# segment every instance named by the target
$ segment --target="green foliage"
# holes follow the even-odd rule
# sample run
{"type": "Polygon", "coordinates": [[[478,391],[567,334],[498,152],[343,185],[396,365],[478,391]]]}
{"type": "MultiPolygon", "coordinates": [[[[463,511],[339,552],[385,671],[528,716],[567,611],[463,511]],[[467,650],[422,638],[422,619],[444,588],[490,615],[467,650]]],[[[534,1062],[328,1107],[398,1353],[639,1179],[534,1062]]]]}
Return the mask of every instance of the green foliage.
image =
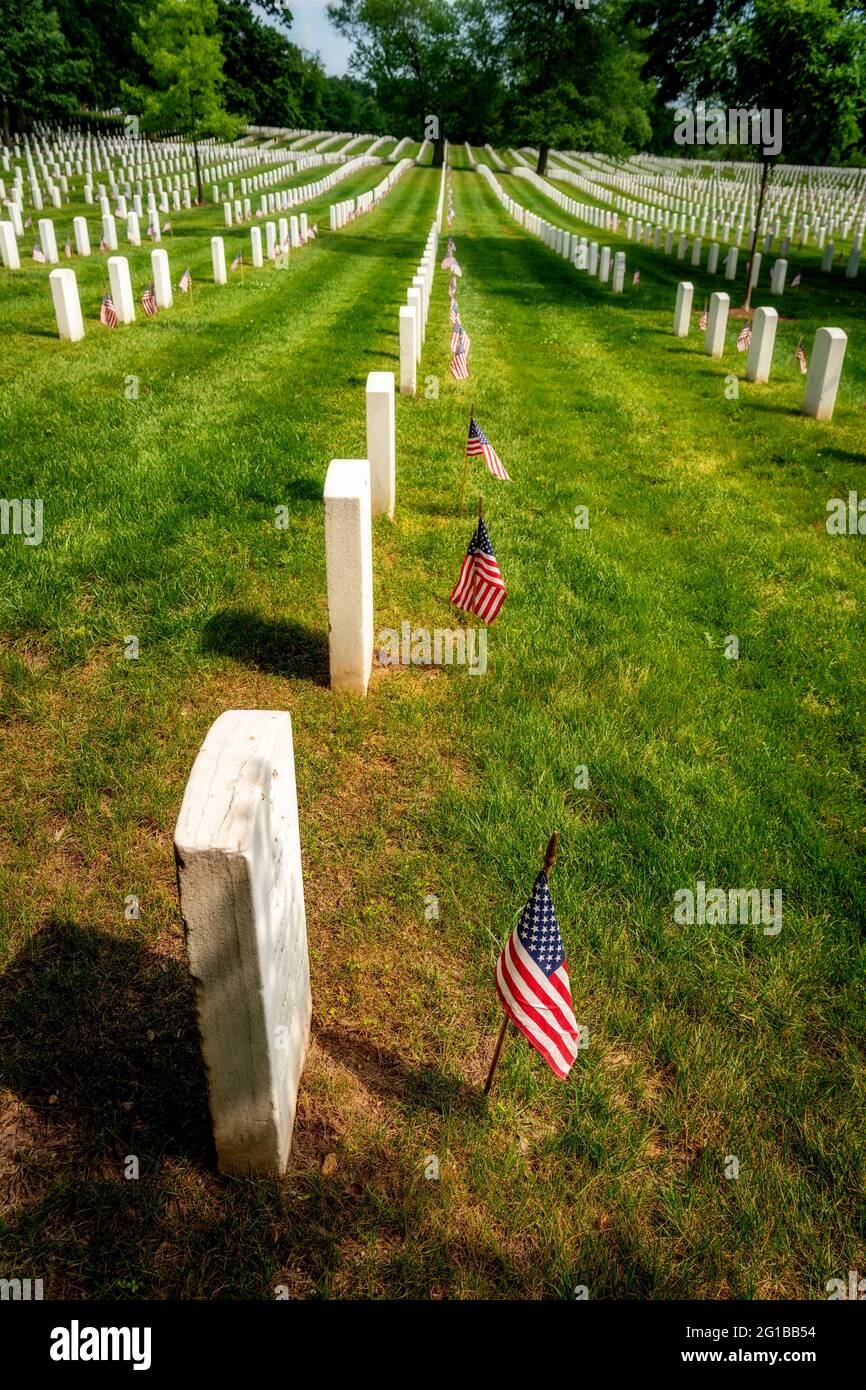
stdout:
{"type": "Polygon", "coordinates": [[[44,0],[0,0],[0,110],[3,114],[5,132],[8,137],[10,129],[19,130],[35,117],[57,117],[71,114],[78,107],[74,93],[84,74],[84,65],[73,57],[54,8],[46,8],[44,0]]]}
{"type": "Polygon", "coordinates": [[[866,95],[863,85],[864,29],[862,18],[847,14],[831,0],[755,0],[747,16],[727,23],[720,41],[708,46],[706,68],[713,90],[725,105],[782,110],[784,125],[783,159],[787,163],[835,163],[853,150],[858,142],[866,95]]]}
{"type": "Polygon", "coordinates": [[[512,80],[510,113],[517,139],[540,145],[543,165],[548,145],[601,150],[617,156],[641,147],[649,137],[650,127],[646,112],[649,90],[640,77],[644,59],[638,45],[639,35],[620,4],[595,5],[587,10],[577,9],[572,0],[498,0],[505,31],[506,48],[512,80]]]}
{"type": "Polygon", "coordinates": [[[149,64],[151,85],[138,87],[123,82],[124,93],[139,105],[142,128],[146,131],[170,130],[194,137],[210,135],[223,139],[234,138],[242,122],[225,110],[223,62],[219,36],[216,31],[217,11],[215,0],[158,0],[153,8],[140,19],[132,46],[149,64]]]}

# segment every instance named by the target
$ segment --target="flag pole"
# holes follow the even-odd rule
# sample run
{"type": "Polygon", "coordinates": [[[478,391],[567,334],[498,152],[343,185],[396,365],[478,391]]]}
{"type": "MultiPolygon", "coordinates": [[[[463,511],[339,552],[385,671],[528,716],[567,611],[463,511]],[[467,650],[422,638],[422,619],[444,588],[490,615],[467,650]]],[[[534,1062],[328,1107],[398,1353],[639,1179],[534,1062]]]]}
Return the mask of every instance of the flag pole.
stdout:
{"type": "MultiPolygon", "coordinates": [[[[508,1026],[510,1020],[507,1012],[503,1019],[491,1064],[483,1092],[485,1096],[489,1094],[503,1047],[508,1026]]],[[[559,833],[554,831],[549,841],[545,855],[544,866],[544,873],[548,873],[555,863],[558,847],[559,833]]]]}
{"type": "Polygon", "coordinates": [[[464,461],[460,500],[460,514],[462,517],[463,509],[465,486],[468,466],[468,449],[469,435],[474,417],[474,401],[470,413],[470,419],[467,434],[467,438],[464,453],[464,461]]]}

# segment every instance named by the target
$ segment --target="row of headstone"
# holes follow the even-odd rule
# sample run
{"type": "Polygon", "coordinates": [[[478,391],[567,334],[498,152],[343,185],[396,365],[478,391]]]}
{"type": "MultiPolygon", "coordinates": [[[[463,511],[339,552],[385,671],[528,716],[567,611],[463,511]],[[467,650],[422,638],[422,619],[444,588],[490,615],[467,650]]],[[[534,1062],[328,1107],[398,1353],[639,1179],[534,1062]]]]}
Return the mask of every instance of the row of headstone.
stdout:
{"type": "Polygon", "coordinates": [[[403,158],[386,176],[383,180],[372,189],[360,194],[355,198],[332,204],[329,209],[330,227],[332,231],[340,229],[358,216],[370,211],[379,204],[408,170],[414,166],[415,161],[403,158]]]}
{"type": "MultiPolygon", "coordinates": [[[[61,268],[50,271],[49,282],[59,339],[75,342],[83,339],[85,332],[75,271],[70,268],[61,268]]],[[[128,260],[122,256],[110,256],[107,262],[111,299],[119,323],[127,324],[135,321],[135,306],[128,260]]],[[[173,297],[168,255],[164,249],[156,248],[151,253],[151,270],[154,293],[158,310],[172,308],[173,297]]]]}
{"type": "MultiPolygon", "coordinates": [[[[720,227],[722,240],[751,243],[757,212],[759,174],[753,166],[652,159],[645,156],[617,165],[599,156],[556,153],[556,160],[571,167],[557,170],[556,179],[571,183],[603,204],[611,203],[624,213],[662,224],[665,228],[716,239],[720,227]]],[[[855,170],[803,170],[779,165],[765,193],[760,229],[768,242],[764,253],[769,252],[775,239],[782,237],[783,219],[788,223],[781,249],[784,257],[799,228],[799,240],[806,246],[812,238],[819,249],[837,227],[842,239],[853,238],[853,248],[860,250],[866,223],[866,183],[855,170]],[[817,201],[812,194],[816,184],[821,191],[817,201]]]]}
{"type": "Polygon", "coordinates": [[[543,241],[552,251],[566,259],[578,270],[585,270],[602,284],[610,283],[613,294],[623,294],[626,271],[626,255],[620,251],[611,256],[611,249],[553,224],[529,210],[508,195],[487,165],[479,164],[478,169],[504,208],[520,226],[543,241]]]}
{"type": "Polygon", "coordinates": [[[417,367],[420,362],[432,291],[438,243],[438,226],[435,220],[429,232],[424,252],[406,296],[407,304],[399,309],[399,334],[400,390],[401,394],[415,395],[417,383],[417,367]]]}
{"type": "MultiPolygon", "coordinates": [[[[847,336],[841,328],[827,328],[817,329],[809,362],[802,409],[805,414],[818,420],[827,421],[832,419],[847,343],[847,336]]],[[[755,310],[745,372],[746,379],[757,384],[765,384],[769,381],[778,322],[778,310],[764,305],[755,310]]],[[[730,301],[727,293],[713,293],[710,298],[704,345],[704,352],[715,361],[723,356],[730,301]]],[[[690,330],[693,305],[694,287],[691,282],[680,282],[677,289],[673,328],[673,336],[686,338],[690,330]]]]}

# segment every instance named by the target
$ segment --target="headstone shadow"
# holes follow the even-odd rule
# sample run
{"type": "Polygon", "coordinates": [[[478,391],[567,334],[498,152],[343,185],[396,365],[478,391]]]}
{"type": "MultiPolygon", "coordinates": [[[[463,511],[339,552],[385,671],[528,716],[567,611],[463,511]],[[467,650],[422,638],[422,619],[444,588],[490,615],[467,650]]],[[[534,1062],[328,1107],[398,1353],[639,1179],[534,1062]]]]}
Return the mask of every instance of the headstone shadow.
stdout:
{"type": "Polygon", "coordinates": [[[67,1137],[71,1128],[82,1150],[102,1153],[119,1143],[130,1153],[161,1152],[212,1165],[213,1155],[204,1076],[199,1048],[190,975],[184,966],[157,954],[130,935],[114,936],[74,922],[54,919],[36,934],[0,974],[0,1083],[33,1109],[50,1132],[55,1126],[67,1137]]]}
{"type": "Polygon", "coordinates": [[[327,634],[314,630],[294,621],[268,619],[250,610],[231,608],[216,613],[206,622],[202,634],[202,650],[206,653],[227,656],[263,672],[287,678],[303,679],[325,687],[329,687],[329,655],[327,634]]]}

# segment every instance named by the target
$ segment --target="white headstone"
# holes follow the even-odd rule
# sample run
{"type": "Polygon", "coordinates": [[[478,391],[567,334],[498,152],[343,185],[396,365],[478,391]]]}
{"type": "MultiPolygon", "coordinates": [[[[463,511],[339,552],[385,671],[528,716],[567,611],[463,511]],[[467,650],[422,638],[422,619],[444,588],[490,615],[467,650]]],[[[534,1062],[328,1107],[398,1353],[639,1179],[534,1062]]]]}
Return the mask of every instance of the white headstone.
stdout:
{"type": "Polygon", "coordinates": [[[760,384],[766,383],[770,376],[775,339],[778,322],[778,312],[772,307],[760,307],[755,312],[752,324],[752,341],[748,352],[745,375],[747,380],[760,384]]]}
{"type": "Polygon", "coordinates": [[[39,241],[47,263],[56,264],[59,260],[57,248],[54,224],[50,218],[38,220],[39,241]]]}
{"type": "Polygon", "coordinates": [[[116,251],[118,247],[116,227],[116,222],[113,214],[109,213],[102,216],[102,240],[105,242],[107,249],[116,251]]]}
{"type": "Polygon", "coordinates": [[[77,342],[84,337],[84,328],[75,273],[71,268],[63,268],[50,271],[49,279],[59,338],[77,342]]]}
{"type": "Polygon", "coordinates": [[[724,291],[711,294],[705,342],[705,352],[714,360],[719,360],[724,353],[725,335],[731,298],[724,291]]]}
{"type": "Polygon", "coordinates": [[[135,318],[134,304],[129,266],[126,257],[114,256],[108,258],[108,267],[111,298],[120,323],[132,323],[135,318]]]}
{"type": "Polygon", "coordinates": [[[416,390],[416,368],[417,360],[416,337],[416,320],[414,308],[407,306],[400,307],[399,314],[400,382],[400,394],[414,395],[416,390]]]}
{"type": "Polygon", "coordinates": [[[612,288],[612,293],[622,293],[623,291],[626,263],[626,257],[624,252],[617,252],[614,257],[614,266],[612,288]]]}
{"type": "Polygon", "coordinates": [[[681,337],[686,337],[689,333],[694,287],[691,282],[679,282],[677,289],[673,331],[674,336],[681,337]]]}
{"type": "Polygon", "coordinates": [[[311,1000],[291,718],[286,712],[234,710],[223,713],[209,729],[187,783],[174,837],[180,901],[207,1080],[210,1111],[220,1171],[228,1175],[279,1177],[285,1170],[291,1146],[299,1082],[309,1035],[311,1000]]]}
{"type": "Polygon", "coordinates": [[[386,514],[393,519],[395,499],[395,385],[393,372],[380,371],[368,373],[366,388],[366,423],[367,453],[371,474],[371,506],[373,515],[386,514]]]}
{"type": "Polygon", "coordinates": [[[422,295],[420,289],[413,287],[408,290],[407,295],[408,304],[415,315],[415,341],[416,363],[420,363],[422,347],[422,295]]]}
{"type": "Polygon", "coordinates": [[[0,255],[4,266],[8,269],[20,269],[20,260],[14,226],[12,221],[0,221],[0,255]]]}
{"type": "Polygon", "coordinates": [[[212,261],[214,284],[223,285],[227,283],[227,275],[224,242],[223,237],[214,235],[211,239],[212,261]]]}
{"type": "Polygon", "coordinates": [[[804,413],[816,419],[830,421],[832,417],[847,345],[847,335],[842,329],[825,327],[817,330],[813,346],[807,377],[803,407],[804,413]]]}
{"type": "Polygon", "coordinates": [[[77,216],[73,218],[73,226],[76,248],[79,255],[84,256],[90,256],[90,246],[88,229],[86,219],[82,216],[77,216]]]}
{"type": "Polygon", "coordinates": [[[173,294],[167,250],[156,248],[151,251],[151,263],[154,291],[158,308],[163,309],[171,308],[173,303],[173,294]]]}
{"type": "Polygon", "coordinates": [[[330,681],[333,689],[365,695],[372,667],[373,637],[372,544],[371,523],[370,466],[367,460],[335,460],[329,465],[324,488],[325,536],[329,624],[330,681]]]}

